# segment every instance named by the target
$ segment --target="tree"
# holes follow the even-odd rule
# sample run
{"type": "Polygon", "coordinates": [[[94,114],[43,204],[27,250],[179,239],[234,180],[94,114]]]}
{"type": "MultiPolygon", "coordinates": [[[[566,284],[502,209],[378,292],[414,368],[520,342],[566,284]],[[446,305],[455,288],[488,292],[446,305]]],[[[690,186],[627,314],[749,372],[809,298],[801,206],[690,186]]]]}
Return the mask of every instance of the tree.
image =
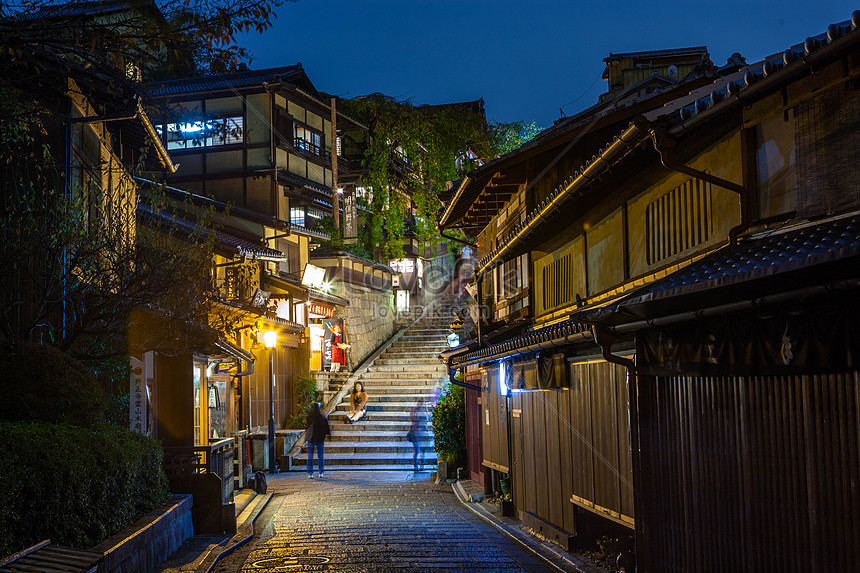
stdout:
{"type": "MultiPolygon", "coordinates": [[[[0,336],[53,344],[82,358],[102,359],[128,352],[130,326],[143,308],[149,319],[135,323],[135,339],[142,345],[170,339],[171,351],[185,348],[183,342],[216,334],[209,325],[228,326],[232,318],[212,302],[214,287],[210,279],[212,247],[212,213],[202,213],[190,230],[168,220],[150,220],[148,225],[137,226],[138,193],[131,174],[143,172],[152,134],[131,145],[117,137],[121,120],[140,116],[136,92],[139,79],[181,71],[212,72],[235,66],[247,53],[233,42],[238,31],[267,29],[279,0],[216,0],[211,2],[128,0],[83,1],[67,4],[38,0],[5,2],[0,13],[0,81],[0,186],[0,336]],[[88,111],[81,118],[69,114],[74,105],[88,111]],[[147,333],[171,329],[169,338],[147,333]]],[[[155,186],[148,191],[150,206],[154,211],[176,209],[155,186]]]]}
{"type": "Polygon", "coordinates": [[[445,189],[448,181],[456,180],[485,161],[493,159],[530,139],[539,130],[534,123],[522,122],[503,124],[488,122],[484,113],[483,100],[443,105],[418,105],[377,93],[339,102],[340,109],[360,119],[370,127],[370,135],[362,161],[366,174],[363,185],[372,189],[372,198],[363,205],[370,218],[363,251],[372,252],[375,245],[382,245],[384,257],[396,258],[402,256],[403,239],[410,223],[420,239],[434,243],[440,240],[435,224],[441,205],[439,196],[445,189]]]}

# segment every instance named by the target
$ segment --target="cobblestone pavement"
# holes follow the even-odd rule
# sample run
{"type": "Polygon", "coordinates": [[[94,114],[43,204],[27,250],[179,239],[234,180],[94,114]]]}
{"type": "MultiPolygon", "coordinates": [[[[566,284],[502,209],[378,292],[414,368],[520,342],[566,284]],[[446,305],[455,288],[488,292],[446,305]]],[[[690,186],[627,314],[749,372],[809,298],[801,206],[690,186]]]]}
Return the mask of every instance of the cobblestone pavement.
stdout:
{"type": "Polygon", "coordinates": [[[269,491],[276,494],[258,521],[258,531],[265,526],[258,538],[218,564],[216,572],[310,571],[357,572],[419,571],[424,572],[463,571],[545,572],[556,571],[461,506],[449,486],[436,485],[429,480],[430,473],[414,475],[406,472],[337,472],[320,479],[309,480],[304,473],[280,474],[269,478],[269,491]]]}

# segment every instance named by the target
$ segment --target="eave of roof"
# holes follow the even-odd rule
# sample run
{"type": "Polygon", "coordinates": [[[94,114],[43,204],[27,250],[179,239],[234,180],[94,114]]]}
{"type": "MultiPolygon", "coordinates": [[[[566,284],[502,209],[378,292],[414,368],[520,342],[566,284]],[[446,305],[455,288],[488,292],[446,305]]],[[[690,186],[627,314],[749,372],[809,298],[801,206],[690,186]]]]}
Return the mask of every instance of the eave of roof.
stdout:
{"type": "MultiPolygon", "coordinates": [[[[221,230],[212,230],[216,247],[236,256],[249,259],[279,262],[285,261],[289,258],[279,251],[270,248],[262,244],[255,243],[221,230]]],[[[172,231],[188,236],[194,233],[198,227],[194,222],[175,214],[154,210],[151,206],[144,203],[138,203],[137,210],[139,216],[170,225],[172,231]]]]}
{"type": "Polygon", "coordinates": [[[706,46],[698,46],[694,47],[646,51],[619,53],[614,53],[610,52],[609,56],[603,59],[604,63],[614,59],[637,58],[658,57],[680,55],[708,54],[708,50],[706,46]]]}
{"type": "MultiPolygon", "coordinates": [[[[600,308],[578,310],[572,314],[571,320],[608,325],[626,331],[634,330],[636,324],[647,328],[647,323],[661,316],[680,313],[681,318],[692,319],[702,317],[700,307],[729,304],[747,300],[754,291],[749,285],[756,281],[768,281],[768,287],[760,289],[771,295],[779,295],[779,291],[831,279],[846,279],[841,273],[823,273],[824,265],[860,260],[860,211],[824,220],[794,224],[755,234],[735,245],[729,245],[665,277],[600,308]],[[804,273],[808,278],[799,278],[798,273],[804,273]],[[787,281],[789,273],[796,278],[787,281]],[[740,293],[732,296],[732,290],[740,293]]],[[[852,264],[854,280],[860,277],[860,265],[852,264]]]]}
{"type": "Polygon", "coordinates": [[[459,353],[455,353],[449,356],[448,363],[450,368],[458,368],[540,351],[561,346],[579,343],[594,343],[593,336],[590,325],[569,320],[560,322],[547,326],[516,336],[504,341],[475,349],[468,345],[459,353]]]}
{"type": "Polygon", "coordinates": [[[527,236],[574,192],[585,186],[598,175],[625,156],[626,152],[650,134],[653,124],[658,121],[672,125],[670,135],[677,135],[753,99],[770,93],[791,81],[811,72],[813,64],[830,61],[860,42],[860,33],[855,31],[860,24],[860,11],[855,11],[851,21],[831,25],[826,33],[807,40],[803,43],[793,47],[783,53],[784,64],[780,65],[770,58],[746,67],[731,75],[713,82],[709,96],[701,97],[698,90],[639,117],[625,130],[589,161],[576,171],[527,216],[525,220],[499,241],[496,248],[479,261],[475,271],[477,275],[483,274],[496,262],[527,236]],[[801,52],[808,55],[801,59],[801,52]]]}
{"type": "Polygon", "coordinates": [[[278,67],[259,70],[238,71],[233,73],[186,78],[159,82],[153,82],[146,84],[146,94],[151,97],[160,97],[190,94],[220,90],[228,90],[262,86],[266,82],[273,81],[277,75],[283,82],[298,77],[303,73],[302,67],[297,63],[296,65],[278,67]]]}
{"type": "Polygon", "coordinates": [[[174,187],[135,176],[135,181],[145,189],[150,186],[162,189],[169,195],[176,198],[190,201],[193,205],[203,205],[212,207],[221,213],[228,213],[233,216],[277,230],[287,232],[291,231],[291,224],[271,216],[267,216],[245,208],[233,206],[223,202],[174,187]]]}

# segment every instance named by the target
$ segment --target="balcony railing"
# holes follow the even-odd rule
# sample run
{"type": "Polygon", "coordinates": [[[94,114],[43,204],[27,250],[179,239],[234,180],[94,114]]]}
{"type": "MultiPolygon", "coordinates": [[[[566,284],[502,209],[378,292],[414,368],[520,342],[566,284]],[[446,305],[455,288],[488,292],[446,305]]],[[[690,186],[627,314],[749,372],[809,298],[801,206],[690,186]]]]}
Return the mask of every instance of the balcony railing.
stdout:
{"type": "Polygon", "coordinates": [[[296,137],[294,140],[294,147],[316,156],[322,157],[331,160],[331,154],[330,150],[327,150],[322,147],[316,145],[305,139],[296,137]]]}

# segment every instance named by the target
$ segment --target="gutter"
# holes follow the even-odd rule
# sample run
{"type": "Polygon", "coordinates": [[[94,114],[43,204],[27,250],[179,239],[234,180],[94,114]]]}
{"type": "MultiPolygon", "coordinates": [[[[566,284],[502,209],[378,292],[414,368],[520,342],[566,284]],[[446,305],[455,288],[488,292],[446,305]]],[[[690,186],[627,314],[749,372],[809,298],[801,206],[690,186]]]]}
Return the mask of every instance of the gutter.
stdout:
{"type": "Polygon", "coordinates": [[[517,245],[540,223],[554,213],[570,195],[581,190],[600,175],[609,167],[624,156],[650,134],[651,122],[639,115],[629,127],[608,146],[558,188],[535,209],[529,215],[525,222],[516,226],[512,234],[508,236],[503,246],[499,247],[480,263],[480,268],[476,270],[476,276],[481,276],[491,269],[495,263],[517,245]]]}
{"type": "Polygon", "coordinates": [[[445,211],[437,223],[437,228],[441,230],[442,227],[453,210],[454,206],[458,201],[462,195],[466,187],[470,181],[469,175],[466,175],[462,180],[460,185],[454,196],[449,203],[445,211]]]}
{"type": "Polygon", "coordinates": [[[617,334],[633,332],[639,330],[666,326],[724,315],[730,313],[759,309],[768,306],[779,304],[794,302],[807,297],[822,294],[831,294],[837,291],[846,291],[853,287],[860,286],[857,282],[842,281],[842,282],[828,283],[761,297],[713,306],[700,309],[673,314],[653,319],[646,319],[604,327],[607,333],[617,334]]]}
{"type": "Polygon", "coordinates": [[[171,173],[176,173],[178,166],[173,163],[161,139],[158,135],[154,127],[150,121],[141,103],[139,98],[136,98],[137,112],[135,117],[139,118],[145,130],[152,141],[163,166],[171,173]]]}
{"type": "MultiPolygon", "coordinates": [[[[536,343],[509,351],[502,350],[486,356],[471,359],[457,364],[456,368],[460,368],[472,365],[489,362],[503,358],[507,358],[551,348],[585,342],[595,342],[594,335],[592,331],[571,334],[547,341],[536,343]]],[[[449,357],[447,363],[450,372],[452,362],[456,355],[449,357]]]]}
{"type": "Polygon", "coordinates": [[[239,377],[254,374],[255,357],[248,352],[226,340],[222,339],[214,342],[213,344],[228,354],[240,360],[247,362],[247,369],[232,375],[235,377],[239,377]]]}
{"type": "Polygon", "coordinates": [[[465,240],[446,234],[444,229],[437,222],[436,228],[440,235],[444,238],[470,247],[477,250],[477,245],[476,243],[465,240]]]}

